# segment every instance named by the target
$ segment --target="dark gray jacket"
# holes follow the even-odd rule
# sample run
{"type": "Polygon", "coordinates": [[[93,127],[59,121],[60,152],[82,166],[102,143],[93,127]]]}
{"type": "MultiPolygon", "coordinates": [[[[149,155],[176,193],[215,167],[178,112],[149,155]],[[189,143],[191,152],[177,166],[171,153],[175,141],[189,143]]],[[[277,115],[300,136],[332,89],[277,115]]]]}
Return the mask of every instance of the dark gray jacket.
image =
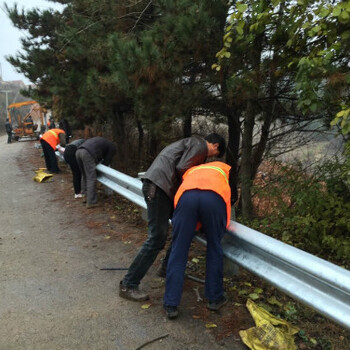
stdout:
{"type": "Polygon", "coordinates": [[[5,126],[6,132],[9,134],[11,134],[13,129],[12,128],[12,124],[8,121],[6,121],[5,126]]]}
{"type": "Polygon", "coordinates": [[[173,199],[177,190],[181,183],[183,174],[190,168],[203,163],[206,161],[208,150],[206,141],[202,138],[198,136],[193,136],[175,142],[164,148],[155,159],[143,177],[144,179],[148,179],[159,187],[172,199],[173,199]]]}
{"type": "Polygon", "coordinates": [[[94,159],[97,165],[101,160],[103,165],[110,165],[112,159],[116,152],[116,148],[115,144],[108,140],[102,137],[94,137],[89,139],[88,139],[77,148],[80,149],[86,149],[89,153],[94,159]]]}

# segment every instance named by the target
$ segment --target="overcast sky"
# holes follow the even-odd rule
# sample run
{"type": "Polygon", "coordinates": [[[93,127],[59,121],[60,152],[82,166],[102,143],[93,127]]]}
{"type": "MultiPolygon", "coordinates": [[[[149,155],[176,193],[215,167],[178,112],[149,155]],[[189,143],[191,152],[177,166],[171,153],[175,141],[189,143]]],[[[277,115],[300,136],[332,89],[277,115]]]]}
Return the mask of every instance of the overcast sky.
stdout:
{"type": "MultiPolygon", "coordinates": [[[[15,28],[4,11],[4,0],[0,0],[0,62],[3,81],[22,80],[26,84],[31,84],[24,76],[24,75],[16,72],[15,68],[6,61],[5,56],[10,55],[15,55],[17,51],[21,51],[21,45],[20,38],[25,37],[26,33],[15,28]]],[[[12,9],[16,3],[20,11],[22,9],[28,10],[33,8],[46,9],[48,8],[61,9],[62,5],[51,2],[47,0],[5,0],[6,4],[12,9]]]]}

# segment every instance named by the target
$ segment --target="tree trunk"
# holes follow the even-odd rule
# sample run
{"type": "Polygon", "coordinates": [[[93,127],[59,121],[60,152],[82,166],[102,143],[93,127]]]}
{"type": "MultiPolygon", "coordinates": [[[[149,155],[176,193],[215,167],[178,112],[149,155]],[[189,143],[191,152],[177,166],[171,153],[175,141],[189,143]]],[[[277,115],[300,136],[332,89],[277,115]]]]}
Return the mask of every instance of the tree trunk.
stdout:
{"type": "Polygon", "coordinates": [[[226,156],[226,162],[231,166],[235,181],[238,185],[239,175],[238,177],[239,171],[239,156],[240,138],[241,134],[240,129],[240,123],[239,118],[240,112],[235,108],[229,107],[227,110],[228,137],[228,142],[226,156]]]}
{"type": "Polygon", "coordinates": [[[189,110],[184,119],[183,128],[183,135],[186,139],[186,137],[190,137],[192,134],[192,110],[193,109],[189,110]]]}
{"type": "Polygon", "coordinates": [[[117,156],[118,158],[121,162],[123,164],[125,159],[124,159],[126,152],[126,148],[127,146],[125,142],[125,131],[124,114],[115,110],[114,113],[114,117],[112,120],[112,122],[113,138],[117,145],[117,156]]]}
{"type": "Polygon", "coordinates": [[[252,148],[253,132],[255,121],[255,114],[253,106],[252,101],[248,101],[247,105],[246,114],[244,121],[244,125],[242,139],[242,147],[241,168],[240,170],[241,188],[242,214],[243,218],[248,220],[252,219],[253,215],[253,207],[251,195],[252,177],[252,148]]]}
{"type": "Polygon", "coordinates": [[[142,153],[144,138],[144,132],[142,124],[138,118],[136,122],[137,123],[138,135],[138,148],[137,155],[138,167],[140,167],[142,159],[143,154],[142,153]]]}

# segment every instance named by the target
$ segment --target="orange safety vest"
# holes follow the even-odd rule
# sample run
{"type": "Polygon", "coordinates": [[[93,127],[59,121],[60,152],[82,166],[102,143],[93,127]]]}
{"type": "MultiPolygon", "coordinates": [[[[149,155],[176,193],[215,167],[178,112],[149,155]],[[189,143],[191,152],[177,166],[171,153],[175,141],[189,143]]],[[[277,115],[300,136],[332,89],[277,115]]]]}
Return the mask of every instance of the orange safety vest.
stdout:
{"type": "Polygon", "coordinates": [[[42,139],[46,141],[54,150],[56,150],[56,146],[60,143],[59,134],[64,133],[65,133],[64,130],[60,129],[51,129],[49,130],[43,134],[42,139]]]}
{"type": "Polygon", "coordinates": [[[227,214],[227,227],[229,226],[231,217],[231,189],[229,183],[229,173],[231,168],[228,164],[218,161],[214,161],[190,168],[183,174],[183,181],[175,195],[174,202],[174,206],[176,207],[181,195],[186,191],[194,189],[205,190],[210,190],[220,195],[223,199],[225,201],[227,214]]]}

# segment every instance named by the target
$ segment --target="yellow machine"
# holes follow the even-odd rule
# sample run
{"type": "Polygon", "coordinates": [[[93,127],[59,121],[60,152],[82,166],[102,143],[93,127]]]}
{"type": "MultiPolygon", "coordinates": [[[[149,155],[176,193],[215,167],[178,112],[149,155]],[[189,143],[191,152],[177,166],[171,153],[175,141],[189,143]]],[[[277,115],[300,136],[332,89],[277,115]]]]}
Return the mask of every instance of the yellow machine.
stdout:
{"type": "Polygon", "coordinates": [[[32,100],[12,104],[8,106],[7,111],[9,122],[12,123],[13,129],[13,138],[17,141],[21,138],[33,139],[31,138],[39,139],[39,136],[42,131],[45,130],[44,119],[44,110],[36,101],[32,100]]]}

